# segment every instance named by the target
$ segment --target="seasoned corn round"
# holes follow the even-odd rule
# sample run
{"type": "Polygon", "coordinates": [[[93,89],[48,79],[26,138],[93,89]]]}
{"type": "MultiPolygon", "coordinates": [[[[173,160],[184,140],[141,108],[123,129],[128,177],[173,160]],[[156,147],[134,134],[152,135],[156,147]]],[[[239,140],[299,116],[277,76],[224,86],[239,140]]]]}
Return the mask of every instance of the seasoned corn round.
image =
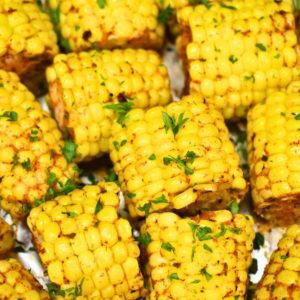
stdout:
{"type": "Polygon", "coordinates": [[[300,213],[298,207],[298,201],[300,189],[299,147],[300,131],[300,98],[298,93],[276,92],[268,96],[265,104],[258,104],[249,112],[248,117],[247,133],[250,170],[250,177],[255,211],[264,218],[276,224],[287,224],[298,223],[300,219],[300,213]]]}
{"type": "Polygon", "coordinates": [[[36,280],[21,264],[18,260],[10,258],[11,259],[0,260],[0,299],[13,299],[36,300],[51,300],[47,292],[43,290],[39,283],[36,280]]]}
{"type": "Polygon", "coordinates": [[[300,229],[299,225],[293,225],[289,227],[284,235],[278,243],[278,248],[272,255],[270,261],[265,270],[263,277],[258,285],[253,300],[265,300],[288,299],[299,299],[300,295],[299,283],[300,269],[300,229]]]}
{"type": "Polygon", "coordinates": [[[4,0],[0,2],[0,69],[16,72],[21,78],[32,90],[37,91],[37,84],[41,82],[41,78],[45,79],[43,74],[46,66],[50,64],[54,56],[58,53],[58,49],[56,35],[49,17],[37,4],[35,0],[4,0]]]}
{"type": "Polygon", "coordinates": [[[78,54],[72,53],[67,55],[59,54],[54,60],[54,64],[47,69],[47,76],[50,92],[50,104],[54,111],[57,121],[62,129],[67,128],[77,147],[78,156],[77,160],[88,160],[109,151],[108,140],[110,136],[113,119],[122,114],[122,109],[130,109],[130,105],[140,108],[144,108],[167,104],[171,101],[170,84],[167,70],[158,54],[152,50],[132,49],[123,50],[82,52],[78,54]],[[118,104],[115,106],[107,107],[112,104],[118,104]]]}
{"type": "Polygon", "coordinates": [[[297,52],[297,39],[295,31],[295,22],[293,12],[293,5],[291,1],[273,1],[269,0],[259,1],[254,0],[248,1],[214,1],[206,5],[188,6],[178,11],[178,18],[182,34],[177,44],[185,65],[187,76],[187,88],[190,93],[201,93],[208,103],[213,103],[223,114],[226,119],[233,119],[244,118],[250,106],[264,101],[268,93],[286,88],[296,75],[295,69],[298,65],[297,52]]]}
{"type": "Polygon", "coordinates": [[[112,128],[112,135],[110,139],[110,156],[124,193],[129,212],[132,217],[143,216],[153,211],[176,209],[220,209],[228,207],[233,200],[241,201],[247,189],[247,184],[243,177],[243,173],[239,166],[239,158],[229,138],[228,130],[225,125],[223,117],[213,106],[205,104],[201,97],[194,95],[183,98],[180,102],[173,102],[164,108],[160,106],[152,108],[148,110],[134,109],[127,114],[123,126],[115,122],[112,128]]]}
{"type": "Polygon", "coordinates": [[[0,220],[0,257],[5,257],[5,256],[12,248],[14,244],[14,234],[12,229],[1,217],[0,220]]]}
{"type": "Polygon", "coordinates": [[[164,25],[158,21],[159,11],[159,3],[155,0],[121,0],[117,1],[111,0],[91,0],[87,1],[83,0],[79,1],[63,0],[48,0],[52,19],[58,29],[61,39],[61,43],[68,51],[78,51],[87,50],[93,48],[116,48],[125,47],[160,48],[164,40],[164,25]]]}
{"type": "Polygon", "coordinates": [[[252,242],[254,238],[253,222],[252,217],[238,214],[234,215],[230,212],[225,210],[214,212],[206,212],[193,218],[181,218],[173,213],[154,213],[149,215],[141,229],[139,240],[142,245],[143,256],[145,260],[145,274],[146,286],[149,290],[149,299],[181,299],[226,300],[238,298],[244,299],[248,280],[247,271],[251,263],[252,242]]]}
{"type": "Polygon", "coordinates": [[[0,187],[0,206],[16,218],[21,218],[29,212],[31,206],[37,205],[42,202],[51,197],[53,193],[62,191],[71,185],[78,175],[74,164],[69,164],[63,154],[62,150],[64,145],[61,134],[54,119],[50,118],[49,114],[43,111],[39,103],[35,101],[34,97],[20,82],[16,74],[1,70],[0,75],[0,176],[1,180],[0,187]]]}
{"type": "Polygon", "coordinates": [[[119,206],[119,200],[118,195],[119,189],[115,183],[101,183],[96,186],[86,186],[81,190],[76,190],[65,196],[60,196],[32,210],[27,220],[29,228],[33,234],[33,239],[42,262],[48,274],[50,281],[60,290],[65,292],[65,298],[60,297],[56,299],[73,299],[74,291],[78,291],[77,295],[82,296],[86,299],[138,299],[143,289],[143,279],[139,268],[138,259],[140,253],[139,248],[132,235],[130,223],[126,220],[118,217],[117,210],[119,206]]]}

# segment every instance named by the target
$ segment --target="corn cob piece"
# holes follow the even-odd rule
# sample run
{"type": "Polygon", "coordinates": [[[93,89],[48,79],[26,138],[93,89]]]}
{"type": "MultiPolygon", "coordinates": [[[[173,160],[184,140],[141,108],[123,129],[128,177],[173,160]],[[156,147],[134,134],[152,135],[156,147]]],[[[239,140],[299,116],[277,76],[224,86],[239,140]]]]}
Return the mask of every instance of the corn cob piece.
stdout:
{"type": "Polygon", "coordinates": [[[35,279],[21,264],[18,260],[10,258],[5,260],[0,260],[0,299],[11,299],[34,300],[49,300],[50,298],[47,292],[43,290],[39,283],[35,279]]]}
{"type": "Polygon", "coordinates": [[[247,184],[243,177],[243,173],[239,166],[239,155],[235,152],[222,116],[213,106],[206,104],[200,96],[193,95],[184,98],[179,102],[174,102],[165,107],[156,107],[148,110],[134,109],[128,113],[123,124],[115,122],[112,128],[112,136],[110,140],[110,155],[124,194],[129,211],[132,217],[143,216],[153,211],[176,209],[192,210],[197,209],[220,209],[228,207],[233,200],[240,202],[247,190],[247,184]]]}
{"type": "Polygon", "coordinates": [[[93,48],[104,49],[132,47],[137,48],[158,49],[162,46],[164,39],[164,25],[158,21],[159,11],[159,6],[156,0],[121,0],[117,1],[109,0],[102,1],[94,0],[85,1],[55,0],[48,0],[51,16],[61,38],[61,43],[64,48],[69,51],[79,51],[88,50],[93,48]]]}
{"type": "Polygon", "coordinates": [[[187,75],[186,89],[191,93],[201,93],[209,103],[215,104],[217,108],[221,110],[225,118],[232,120],[246,117],[246,113],[251,105],[262,102],[270,92],[285,89],[294,78],[298,64],[297,51],[297,39],[295,31],[295,24],[292,1],[272,1],[268,0],[260,1],[255,0],[239,1],[214,1],[210,4],[185,7],[178,12],[178,20],[181,28],[182,34],[178,41],[178,48],[183,59],[187,75]]]}
{"type": "Polygon", "coordinates": [[[138,259],[140,253],[139,248],[132,235],[132,230],[128,220],[119,218],[117,212],[119,205],[118,193],[119,189],[116,184],[102,182],[95,186],[86,186],[81,190],[76,190],[65,196],[60,196],[32,210],[27,220],[29,227],[33,234],[34,242],[51,281],[58,286],[61,290],[66,292],[66,299],[72,299],[73,294],[66,291],[80,290],[85,299],[138,299],[143,288],[143,279],[139,268],[138,259]]]}
{"type": "Polygon", "coordinates": [[[279,224],[291,224],[300,222],[299,200],[300,184],[299,149],[300,131],[300,99],[299,94],[276,92],[268,97],[265,104],[257,104],[248,114],[247,136],[248,144],[248,157],[250,168],[250,179],[252,187],[252,196],[256,213],[272,223],[279,224]]]}
{"type": "MultiPolygon", "coordinates": [[[[14,236],[12,228],[1,218],[0,219],[0,257],[2,257],[9,252],[12,248],[14,244],[14,236]]],[[[1,292],[0,294],[1,296],[1,292]]]]}
{"type": "Polygon", "coordinates": [[[31,89],[37,91],[38,82],[42,82],[41,77],[45,80],[44,73],[46,66],[50,64],[53,58],[58,52],[57,39],[52,24],[48,15],[40,10],[35,0],[4,0],[0,2],[0,29],[1,33],[0,38],[0,69],[16,72],[21,78],[24,83],[29,84],[31,89]]]}
{"type": "Polygon", "coordinates": [[[47,78],[51,95],[49,101],[59,125],[63,129],[67,128],[71,136],[77,145],[78,161],[88,160],[108,151],[108,140],[110,136],[112,122],[116,115],[115,110],[124,115],[132,106],[145,108],[157,105],[165,105],[171,101],[170,84],[167,70],[158,54],[152,51],[128,49],[124,50],[83,52],[78,54],[58,55],[54,60],[54,64],[47,69],[47,78]],[[113,103],[118,105],[106,106],[113,103]]]}
{"type": "Polygon", "coordinates": [[[247,271],[251,264],[252,243],[255,235],[253,228],[253,221],[251,217],[238,214],[233,215],[229,210],[206,212],[193,218],[181,218],[173,213],[153,213],[147,218],[145,223],[141,228],[141,234],[138,239],[142,245],[142,256],[146,258],[145,276],[149,287],[149,300],[177,299],[188,300],[196,299],[211,300],[244,299],[248,281],[247,271]]]}
{"type": "Polygon", "coordinates": [[[14,217],[21,218],[27,214],[31,206],[36,205],[57,193],[61,193],[75,186],[73,182],[78,175],[74,164],[68,163],[66,157],[70,161],[72,157],[72,153],[68,147],[64,146],[61,134],[57,127],[55,120],[51,119],[49,114],[43,111],[39,103],[34,100],[34,96],[21,84],[16,74],[0,70],[0,77],[0,178],[0,206],[14,217]]]}
{"type": "Polygon", "coordinates": [[[256,300],[293,300],[300,299],[300,289],[299,285],[300,267],[300,229],[299,225],[291,225],[288,229],[280,241],[279,241],[277,250],[272,255],[270,261],[265,270],[263,277],[258,285],[253,299],[256,300]]]}

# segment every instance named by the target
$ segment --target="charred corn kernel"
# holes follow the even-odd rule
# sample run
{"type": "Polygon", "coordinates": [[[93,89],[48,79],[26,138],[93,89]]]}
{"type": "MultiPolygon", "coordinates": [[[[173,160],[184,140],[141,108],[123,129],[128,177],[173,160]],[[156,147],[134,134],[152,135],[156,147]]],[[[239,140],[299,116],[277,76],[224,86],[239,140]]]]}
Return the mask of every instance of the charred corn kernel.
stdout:
{"type": "Polygon", "coordinates": [[[241,201],[248,187],[239,167],[239,159],[229,139],[228,132],[221,114],[211,105],[206,105],[201,97],[194,95],[185,97],[179,102],[173,102],[164,108],[160,106],[146,110],[134,109],[128,113],[123,126],[115,122],[112,128],[112,135],[110,139],[110,154],[115,170],[119,178],[129,212],[132,217],[144,216],[150,212],[176,208],[174,209],[199,208],[220,209],[227,208],[234,199],[241,201]],[[126,140],[126,144],[122,145],[122,140],[126,140]]]}
{"type": "Polygon", "coordinates": [[[237,214],[233,215],[230,211],[220,210],[222,211],[209,211],[192,218],[181,218],[173,213],[154,213],[149,215],[141,228],[141,233],[138,239],[142,246],[142,250],[146,265],[145,272],[145,279],[149,287],[149,299],[191,299],[216,300],[233,299],[239,297],[243,299],[245,295],[248,280],[247,271],[251,263],[252,242],[255,235],[253,228],[253,219],[248,216],[237,214]],[[176,232],[182,237],[167,242],[163,237],[166,231],[176,232]]]}
{"type": "Polygon", "coordinates": [[[263,102],[268,94],[272,91],[278,91],[286,88],[296,75],[297,63],[297,46],[292,3],[286,1],[276,2],[269,0],[259,1],[255,0],[247,1],[239,0],[232,3],[228,1],[213,1],[206,5],[187,6],[178,10],[177,17],[181,30],[181,35],[177,43],[178,48],[184,63],[187,74],[187,88],[190,93],[201,93],[208,103],[213,103],[223,114],[225,118],[233,120],[246,117],[247,110],[254,104],[263,102]],[[280,22],[272,22],[273,18],[280,19],[280,22]]]}
{"type": "Polygon", "coordinates": [[[297,93],[290,92],[274,92],[267,97],[265,104],[258,104],[249,112],[247,129],[249,161],[250,167],[250,179],[252,187],[252,195],[256,212],[267,220],[277,224],[288,224],[297,223],[300,219],[300,215],[296,207],[300,185],[299,159],[300,119],[300,99],[297,93]]]}
{"type": "Polygon", "coordinates": [[[62,136],[54,120],[50,118],[49,114],[43,111],[38,101],[34,101],[34,96],[21,84],[17,76],[13,73],[0,71],[0,144],[0,206],[16,218],[21,218],[28,214],[30,208],[52,197],[54,193],[63,193],[63,191],[72,188],[78,176],[74,163],[67,163],[67,158],[70,159],[70,151],[62,151],[66,147],[63,143],[62,136]]]}
{"type": "Polygon", "coordinates": [[[132,230],[128,221],[118,217],[117,211],[119,207],[118,193],[119,189],[116,184],[102,182],[94,186],[85,186],[82,190],[77,189],[65,196],[58,196],[52,202],[52,206],[47,202],[32,210],[27,220],[42,262],[48,274],[50,281],[66,294],[65,299],[73,299],[73,294],[66,291],[78,288],[83,299],[93,299],[94,293],[106,299],[139,299],[144,286],[143,279],[139,268],[138,259],[140,254],[138,246],[132,235],[132,230]],[[43,223],[38,220],[40,215],[45,216],[52,221],[43,223]],[[72,222],[72,230],[68,229],[68,220],[72,222]],[[103,216],[102,211],[106,212],[108,216],[103,216]],[[86,206],[90,208],[85,210],[86,206]]]}
{"type": "Polygon", "coordinates": [[[14,236],[12,228],[1,218],[0,219],[0,256],[3,256],[9,252],[12,248],[14,244],[14,236]]]}
{"type": "Polygon", "coordinates": [[[253,300],[260,300],[291,299],[295,299],[299,296],[298,291],[300,269],[299,265],[300,249],[300,229],[299,225],[292,225],[287,230],[283,237],[278,243],[277,250],[273,252],[269,263],[266,268],[263,276],[257,287],[253,300]]]}
{"type": "Polygon", "coordinates": [[[58,49],[56,36],[48,14],[42,11],[34,0],[13,0],[15,1],[6,0],[1,2],[0,7],[0,17],[1,21],[0,28],[0,69],[16,72],[21,78],[24,83],[34,92],[43,92],[38,90],[37,85],[45,81],[44,71],[47,65],[49,65],[54,56],[58,53],[58,49]]]}
{"type": "Polygon", "coordinates": [[[68,51],[78,51],[87,50],[93,48],[99,49],[108,48],[134,47],[151,48],[160,48],[164,40],[164,25],[158,21],[159,11],[159,5],[157,0],[144,0],[140,1],[136,0],[121,0],[116,2],[111,0],[101,1],[91,0],[84,2],[78,1],[62,0],[54,1],[48,0],[51,16],[56,28],[61,34],[61,38],[60,42],[63,48],[68,51]]]}
{"type": "MultiPolygon", "coordinates": [[[[110,135],[112,122],[116,115],[117,106],[106,107],[107,105],[118,104],[124,108],[119,117],[121,123],[132,104],[136,108],[146,108],[158,105],[165,105],[171,101],[169,77],[166,69],[157,53],[150,50],[134,49],[108,51],[73,53],[67,55],[59,54],[54,60],[54,64],[47,69],[47,76],[50,92],[50,104],[54,110],[55,116],[61,128],[68,129],[78,147],[77,149],[78,155],[77,160],[87,160],[100,155],[108,151],[108,139],[110,135]],[[145,100],[138,97],[142,91],[146,96],[145,100]],[[155,91],[155,98],[152,97],[152,91],[155,91]],[[76,63],[76,70],[74,70],[74,59],[76,63]]],[[[122,146],[127,142],[123,139],[122,146]]]]}
{"type": "Polygon", "coordinates": [[[35,279],[21,264],[18,260],[10,258],[5,260],[0,260],[0,299],[8,299],[41,300],[51,300],[47,292],[43,290],[39,283],[35,279]]]}

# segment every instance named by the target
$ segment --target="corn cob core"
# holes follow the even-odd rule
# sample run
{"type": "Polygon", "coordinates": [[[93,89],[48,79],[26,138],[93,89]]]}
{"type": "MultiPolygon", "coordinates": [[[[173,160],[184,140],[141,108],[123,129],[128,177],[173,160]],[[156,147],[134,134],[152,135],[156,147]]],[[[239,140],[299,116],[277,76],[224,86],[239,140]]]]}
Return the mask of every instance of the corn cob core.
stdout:
{"type": "MultiPolygon", "coordinates": [[[[14,236],[12,228],[1,218],[0,219],[0,257],[4,256],[8,252],[11,250],[14,244],[14,236]]],[[[1,296],[1,292],[0,294],[1,296]]]]}
{"type": "Polygon", "coordinates": [[[291,225],[288,229],[280,241],[279,241],[277,250],[272,255],[268,265],[261,280],[258,285],[253,299],[256,300],[296,299],[300,299],[299,277],[300,275],[300,229],[299,225],[291,225]]]}
{"type": "Polygon", "coordinates": [[[230,139],[222,116],[213,106],[205,104],[201,97],[195,95],[186,97],[179,102],[174,102],[165,107],[156,107],[148,110],[134,109],[128,113],[123,126],[115,122],[112,128],[112,136],[110,140],[110,155],[123,190],[130,214],[134,217],[143,216],[150,211],[191,208],[192,209],[221,209],[229,206],[234,199],[241,201],[247,189],[247,184],[243,177],[243,173],[239,166],[239,158],[230,139]]]}
{"type": "Polygon", "coordinates": [[[265,104],[258,104],[249,112],[248,117],[247,133],[250,170],[250,176],[252,188],[252,194],[255,210],[259,215],[272,222],[278,224],[285,224],[298,223],[300,220],[299,202],[300,182],[300,159],[299,155],[300,125],[300,98],[299,94],[291,94],[280,92],[276,92],[268,97],[265,104]]]}
{"type": "Polygon", "coordinates": [[[54,110],[55,116],[61,128],[67,128],[78,147],[77,151],[79,155],[78,160],[87,160],[108,151],[108,139],[110,135],[112,122],[116,115],[115,111],[104,107],[106,104],[132,102],[135,107],[151,107],[157,105],[165,105],[171,101],[170,84],[167,70],[158,54],[154,51],[126,49],[124,50],[83,52],[78,54],[73,53],[66,55],[61,54],[55,57],[53,66],[47,68],[47,76],[50,92],[50,105],[54,110]]]}
{"type": "Polygon", "coordinates": [[[63,42],[68,45],[69,50],[78,51],[87,50],[93,48],[113,48],[126,47],[159,48],[162,46],[164,38],[164,28],[163,24],[158,23],[157,18],[159,14],[159,6],[156,0],[121,0],[117,1],[109,0],[104,1],[94,0],[79,0],[75,1],[65,0],[48,0],[49,5],[51,10],[52,18],[59,30],[63,39],[68,42],[63,42]]]}
{"type": "Polygon", "coordinates": [[[132,230],[129,222],[125,219],[119,218],[117,212],[119,201],[117,194],[120,189],[113,183],[101,183],[96,186],[86,186],[81,190],[76,190],[66,196],[60,196],[32,210],[28,219],[28,225],[33,234],[34,242],[38,252],[52,282],[60,286],[61,290],[67,290],[82,285],[82,295],[87,297],[83,299],[138,299],[143,288],[143,280],[138,264],[139,248],[132,235],[132,230]]]}
{"type": "Polygon", "coordinates": [[[38,102],[34,100],[33,96],[19,81],[18,77],[13,73],[0,71],[0,176],[1,180],[0,187],[0,204],[2,208],[17,218],[21,218],[28,213],[29,206],[33,205],[37,202],[45,199],[49,187],[56,191],[61,188],[59,182],[63,185],[69,180],[77,176],[74,168],[75,164],[68,164],[62,152],[63,143],[61,134],[57,127],[55,120],[49,117],[48,113],[44,112],[38,102]]]}
{"type": "Polygon", "coordinates": [[[50,63],[52,59],[58,52],[58,47],[56,43],[56,36],[51,22],[49,17],[46,13],[42,12],[34,0],[1,0],[0,5],[0,69],[4,69],[8,71],[13,71],[20,75],[24,79],[29,76],[31,80],[33,75],[41,75],[46,65],[50,63]]]}
{"type": "Polygon", "coordinates": [[[286,88],[296,74],[297,59],[296,47],[297,41],[293,11],[292,1],[272,1],[268,0],[262,1],[250,0],[252,1],[236,1],[232,2],[226,1],[214,1],[209,9],[205,5],[191,6],[184,8],[178,12],[178,19],[181,26],[182,34],[178,42],[179,51],[183,58],[187,73],[187,90],[191,93],[201,93],[209,103],[214,103],[222,112],[226,119],[233,119],[246,117],[246,112],[251,105],[264,101],[269,92],[286,88]]]}
{"type": "Polygon", "coordinates": [[[18,260],[14,259],[8,259],[4,260],[0,260],[0,299],[11,299],[34,300],[49,300],[50,298],[47,292],[42,290],[42,288],[32,275],[24,268],[18,260]]]}
{"type": "Polygon", "coordinates": [[[252,242],[254,238],[253,221],[251,217],[239,214],[234,215],[228,211],[224,210],[215,212],[206,212],[193,218],[181,218],[173,213],[154,213],[149,216],[141,229],[141,235],[138,239],[144,244],[143,251],[143,256],[146,260],[146,266],[145,271],[149,286],[150,300],[175,299],[182,299],[225,300],[234,299],[238,296],[244,300],[248,279],[247,271],[251,263],[252,242]]]}

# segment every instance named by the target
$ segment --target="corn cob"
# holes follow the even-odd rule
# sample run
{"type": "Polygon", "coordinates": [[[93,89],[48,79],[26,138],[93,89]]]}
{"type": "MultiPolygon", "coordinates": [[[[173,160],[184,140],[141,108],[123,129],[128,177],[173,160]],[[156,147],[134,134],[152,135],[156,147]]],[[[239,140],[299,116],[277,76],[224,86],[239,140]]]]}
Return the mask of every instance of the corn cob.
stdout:
{"type": "Polygon", "coordinates": [[[76,190],[66,196],[60,196],[32,210],[28,218],[28,225],[33,234],[34,242],[51,281],[67,294],[65,299],[72,299],[74,290],[80,290],[85,299],[138,299],[143,288],[143,279],[138,265],[139,247],[133,238],[130,223],[126,220],[118,217],[117,210],[119,206],[119,200],[117,194],[119,189],[115,183],[101,183],[96,186],[86,186],[81,190],[76,190]]]}
{"type": "Polygon", "coordinates": [[[228,207],[233,200],[240,201],[247,190],[247,184],[243,177],[243,173],[239,166],[239,157],[232,144],[222,116],[213,106],[205,104],[201,97],[194,95],[183,98],[181,102],[174,102],[165,107],[156,107],[148,110],[134,109],[128,113],[122,125],[115,122],[112,128],[112,136],[110,140],[110,155],[124,194],[129,211],[132,217],[143,216],[153,211],[176,209],[192,210],[197,209],[220,209],[228,207]]]}
{"type": "Polygon", "coordinates": [[[295,300],[300,299],[299,277],[300,275],[300,229],[299,225],[292,225],[287,230],[285,234],[279,242],[277,250],[272,255],[269,263],[265,270],[263,277],[258,285],[253,299],[256,300],[291,300],[295,300]]]}
{"type": "Polygon", "coordinates": [[[178,48],[184,62],[187,75],[186,89],[191,93],[201,93],[209,103],[215,104],[217,108],[221,110],[225,118],[233,120],[246,117],[246,112],[251,105],[264,101],[268,93],[286,88],[297,73],[298,60],[297,55],[297,39],[295,31],[295,24],[292,1],[272,1],[268,0],[260,1],[255,0],[239,1],[214,1],[207,5],[188,6],[178,11],[178,19],[181,28],[182,34],[178,41],[178,48]]]}
{"type": "Polygon", "coordinates": [[[255,211],[264,218],[276,224],[291,224],[300,222],[299,200],[300,184],[299,148],[300,130],[300,99],[299,94],[276,92],[268,97],[265,104],[257,104],[248,114],[247,136],[248,144],[248,157],[250,168],[250,177],[255,211]]]}
{"type": "Polygon", "coordinates": [[[18,260],[10,258],[5,260],[0,260],[0,299],[11,299],[34,300],[49,300],[50,298],[47,292],[43,290],[39,284],[34,278],[21,264],[18,260]]]}
{"type": "Polygon", "coordinates": [[[75,181],[77,175],[75,165],[67,162],[67,158],[71,161],[72,153],[67,146],[63,144],[62,136],[54,120],[49,117],[48,113],[44,112],[38,102],[34,100],[34,96],[21,84],[16,74],[0,70],[0,77],[0,178],[0,206],[16,218],[21,218],[28,213],[30,206],[37,205],[55,194],[72,188],[73,184],[73,178],[75,181]]]}
{"type": "Polygon", "coordinates": [[[47,76],[50,92],[50,105],[54,110],[55,116],[61,128],[67,129],[77,145],[78,161],[87,160],[108,151],[108,139],[110,135],[112,122],[116,115],[114,109],[124,115],[131,107],[151,107],[157,105],[164,105],[171,101],[170,84],[167,70],[157,53],[152,51],[127,49],[126,50],[102,51],[83,52],[78,54],[58,55],[54,60],[54,65],[47,69],[47,76]],[[107,107],[111,103],[118,104],[107,107]]]}
{"type": "Polygon", "coordinates": [[[58,0],[47,0],[50,9],[50,13],[53,21],[59,33],[62,46],[68,51],[79,51],[88,50],[93,48],[104,49],[129,47],[140,48],[153,48],[158,49],[162,46],[164,39],[164,26],[158,21],[159,13],[159,6],[156,0],[121,0],[117,1],[109,0],[102,1],[96,0],[82,1],[58,0]]]}
{"type": "Polygon", "coordinates": [[[149,300],[179,299],[192,300],[192,299],[215,300],[244,299],[248,280],[247,271],[251,264],[252,243],[255,235],[253,228],[253,221],[251,217],[238,214],[233,215],[230,211],[223,210],[215,212],[206,212],[193,218],[181,218],[173,213],[153,213],[147,218],[145,223],[141,228],[141,234],[138,239],[142,245],[142,256],[146,258],[145,274],[149,290],[149,300]]]}
{"type": "Polygon", "coordinates": [[[45,79],[43,74],[46,66],[51,63],[52,59],[58,52],[58,47],[56,43],[56,36],[52,24],[48,15],[40,10],[35,0],[1,0],[0,5],[0,69],[16,72],[26,84],[29,84],[31,88],[37,91],[38,81],[42,82],[41,78],[45,79]]]}
{"type": "MultiPolygon", "coordinates": [[[[14,236],[12,228],[1,218],[0,219],[0,257],[1,257],[8,253],[12,248],[14,244],[14,236]]],[[[0,294],[1,296],[1,292],[0,294]]]]}

